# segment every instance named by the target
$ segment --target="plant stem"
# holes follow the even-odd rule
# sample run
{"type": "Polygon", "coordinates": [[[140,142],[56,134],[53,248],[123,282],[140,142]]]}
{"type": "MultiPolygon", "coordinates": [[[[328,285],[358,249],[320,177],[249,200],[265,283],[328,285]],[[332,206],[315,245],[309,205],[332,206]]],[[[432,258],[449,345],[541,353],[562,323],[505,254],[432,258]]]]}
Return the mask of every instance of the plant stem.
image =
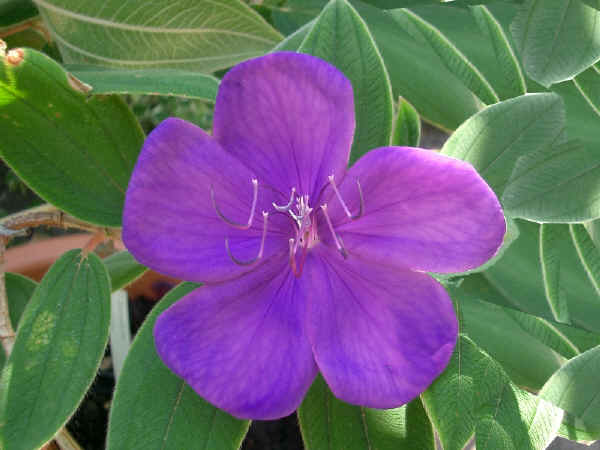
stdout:
{"type": "MultiPolygon", "coordinates": [[[[50,226],[60,228],[73,228],[95,233],[103,230],[110,237],[117,235],[117,229],[96,226],[65,213],[50,205],[43,205],[38,207],[32,208],[6,217],[0,221],[1,226],[11,231],[23,230],[34,227],[41,226],[50,226]]],[[[8,239],[14,236],[7,235],[8,239]]]]}

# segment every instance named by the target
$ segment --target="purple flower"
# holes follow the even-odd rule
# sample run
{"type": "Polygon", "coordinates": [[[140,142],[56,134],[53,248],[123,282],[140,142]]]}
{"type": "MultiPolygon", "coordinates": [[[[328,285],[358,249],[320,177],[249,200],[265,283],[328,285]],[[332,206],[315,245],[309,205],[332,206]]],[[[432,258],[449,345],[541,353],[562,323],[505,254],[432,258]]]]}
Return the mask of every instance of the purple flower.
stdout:
{"type": "Polygon", "coordinates": [[[460,272],[480,265],[495,254],[506,230],[502,210],[493,192],[469,164],[417,148],[387,147],[372,150],[347,170],[355,123],[352,87],[340,71],[320,59],[304,54],[274,53],[239,64],[225,75],[216,100],[213,137],[184,120],[166,119],[147,137],[126,194],[123,231],[125,245],[141,263],[168,275],[206,284],[171,306],[158,319],[154,331],[157,350],[164,363],[209,402],[240,418],[275,419],[295,411],[319,371],[335,395],[343,401],[375,408],[392,408],[406,403],[423,391],[446,367],[457,338],[457,320],[447,292],[425,272],[460,272]]]}

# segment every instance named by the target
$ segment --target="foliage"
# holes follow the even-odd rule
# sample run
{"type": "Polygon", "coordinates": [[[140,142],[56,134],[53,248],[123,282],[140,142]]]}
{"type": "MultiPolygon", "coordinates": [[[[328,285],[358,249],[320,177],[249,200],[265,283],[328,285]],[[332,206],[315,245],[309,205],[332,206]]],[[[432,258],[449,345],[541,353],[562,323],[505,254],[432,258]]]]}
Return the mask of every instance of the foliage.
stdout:
{"type": "MultiPolygon", "coordinates": [[[[434,430],[447,450],[460,449],[473,437],[478,449],[543,449],[558,435],[585,441],[600,438],[600,407],[597,378],[600,354],[600,0],[459,0],[443,2],[432,0],[267,0],[155,1],[149,6],[144,1],[0,0],[0,38],[0,61],[0,158],[14,171],[5,176],[12,191],[28,187],[79,225],[118,237],[127,186],[145,135],[170,115],[185,118],[210,132],[220,77],[236,63],[272,51],[288,50],[315,55],[337,66],[353,84],[357,125],[350,163],[375,146],[419,146],[422,120],[451,134],[441,153],[471,163],[501,200],[509,229],[500,253],[480,269],[448,276],[435,274],[451,294],[460,320],[460,336],[452,359],[445,372],[419,397],[396,409],[378,410],[340,402],[318,376],[297,413],[305,449],[434,449],[434,430]]],[[[74,413],[95,376],[108,339],[111,292],[127,286],[147,270],[124,251],[102,260],[87,249],[65,252],[39,284],[14,274],[5,274],[6,298],[16,339],[8,359],[2,352],[3,371],[0,386],[0,447],[8,449],[35,449],[51,439],[74,413]]],[[[152,312],[133,343],[116,387],[106,442],[111,450],[141,448],[238,449],[250,425],[208,404],[163,365],[154,348],[151,331],[158,314],[193,288],[191,284],[178,285],[152,312]]]]}

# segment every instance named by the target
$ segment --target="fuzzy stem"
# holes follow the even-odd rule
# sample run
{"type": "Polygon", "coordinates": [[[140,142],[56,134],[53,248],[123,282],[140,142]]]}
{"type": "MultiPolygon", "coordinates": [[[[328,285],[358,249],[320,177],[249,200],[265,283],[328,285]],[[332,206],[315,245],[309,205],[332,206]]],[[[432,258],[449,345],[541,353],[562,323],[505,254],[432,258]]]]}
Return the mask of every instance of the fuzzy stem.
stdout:
{"type": "Polygon", "coordinates": [[[26,210],[6,217],[0,221],[0,225],[5,228],[12,231],[25,229],[40,226],[50,226],[60,228],[74,228],[95,233],[101,231],[105,231],[110,237],[115,235],[116,229],[96,226],[76,218],[61,211],[50,205],[42,205],[42,206],[26,210]]]}

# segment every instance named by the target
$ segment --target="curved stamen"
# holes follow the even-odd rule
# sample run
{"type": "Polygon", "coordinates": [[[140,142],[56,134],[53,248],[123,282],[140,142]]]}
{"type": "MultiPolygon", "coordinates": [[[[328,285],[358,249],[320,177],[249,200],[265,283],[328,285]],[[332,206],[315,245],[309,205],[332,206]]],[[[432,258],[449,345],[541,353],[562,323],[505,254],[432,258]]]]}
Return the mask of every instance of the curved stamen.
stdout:
{"type": "Polygon", "coordinates": [[[292,187],[291,192],[290,199],[287,205],[281,206],[278,205],[274,202],[272,202],[273,207],[278,211],[281,212],[285,212],[289,211],[293,203],[293,201],[295,197],[295,191],[296,191],[295,187],[292,187]]]}
{"type": "Polygon", "coordinates": [[[341,195],[335,183],[333,174],[328,177],[328,179],[335,193],[339,200],[344,211],[350,220],[356,220],[362,216],[364,211],[364,199],[362,190],[358,179],[356,180],[357,186],[359,193],[360,202],[359,211],[357,215],[353,216],[350,212],[341,195]]]}
{"type": "Polygon", "coordinates": [[[262,258],[264,249],[264,245],[266,238],[267,231],[268,225],[268,212],[263,211],[262,213],[264,222],[263,223],[263,228],[260,246],[259,251],[256,257],[248,261],[243,261],[238,259],[232,254],[229,245],[229,241],[227,237],[225,240],[225,245],[226,251],[231,260],[236,264],[242,266],[250,265],[262,258]]]}
{"type": "Polygon", "coordinates": [[[340,252],[344,259],[346,259],[348,255],[346,251],[341,242],[341,238],[336,234],[331,221],[327,212],[327,203],[320,206],[322,210],[327,223],[335,243],[337,250],[340,252]]]}
{"type": "Polygon", "coordinates": [[[253,189],[253,198],[250,215],[247,224],[240,224],[236,222],[232,221],[224,216],[218,207],[216,203],[214,191],[212,184],[210,187],[210,194],[212,203],[215,210],[218,216],[226,223],[232,227],[245,230],[249,228],[252,224],[255,212],[257,202],[258,192],[258,180],[255,178],[252,179],[253,189]]]}

